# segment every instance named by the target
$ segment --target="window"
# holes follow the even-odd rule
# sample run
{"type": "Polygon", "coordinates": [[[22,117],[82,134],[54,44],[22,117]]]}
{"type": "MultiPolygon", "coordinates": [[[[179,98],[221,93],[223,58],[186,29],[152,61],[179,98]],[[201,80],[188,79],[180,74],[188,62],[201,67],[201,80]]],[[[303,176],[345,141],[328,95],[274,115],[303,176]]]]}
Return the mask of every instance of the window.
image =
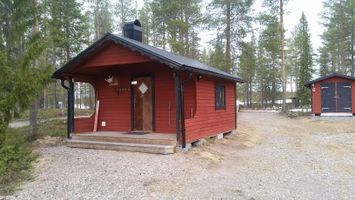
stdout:
{"type": "Polygon", "coordinates": [[[225,109],[225,85],[220,84],[216,84],[215,87],[215,109],[225,109]]]}

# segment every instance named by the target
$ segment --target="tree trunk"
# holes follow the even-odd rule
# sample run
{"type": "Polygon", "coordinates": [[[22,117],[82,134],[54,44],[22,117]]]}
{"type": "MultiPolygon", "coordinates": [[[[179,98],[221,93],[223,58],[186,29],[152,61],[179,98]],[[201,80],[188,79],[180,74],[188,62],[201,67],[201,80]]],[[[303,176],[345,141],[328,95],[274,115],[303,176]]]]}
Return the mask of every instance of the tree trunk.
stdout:
{"type": "Polygon", "coordinates": [[[79,94],[78,93],[79,99],[79,108],[82,109],[82,84],[80,83],[76,86],[78,86],[78,90],[79,94]]]}
{"type": "Polygon", "coordinates": [[[231,2],[227,3],[226,18],[226,31],[225,29],[226,37],[226,69],[228,73],[230,72],[231,64],[231,4],[230,6],[231,2]]]}
{"type": "Polygon", "coordinates": [[[29,139],[32,141],[34,141],[37,137],[38,130],[37,125],[37,118],[39,103],[39,99],[40,98],[36,97],[31,107],[30,112],[29,120],[30,126],[30,135],[29,139]]]}
{"type": "Polygon", "coordinates": [[[272,58],[273,74],[272,89],[271,100],[273,101],[271,102],[272,106],[275,106],[276,92],[276,81],[277,77],[276,66],[276,60],[275,62],[276,57],[274,53],[272,53],[272,58]]]}
{"type": "MultiPolygon", "coordinates": [[[[189,29],[187,29],[185,33],[185,55],[187,55],[193,57],[193,55],[191,55],[190,45],[189,36],[189,29]]],[[[189,24],[187,15],[185,13],[185,19],[184,19],[186,24],[189,24]]]]}
{"type": "Polygon", "coordinates": [[[263,93],[264,89],[263,81],[261,78],[260,85],[261,91],[260,89],[261,95],[260,93],[261,101],[261,107],[264,107],[264,91],[263,93]]]}
{"type": "Polygon", "coordinates": [[[282,74],[282,90],[283,94],[282,97],[282,110],[285,111],[286,111],[286,70],[285,63],[284,46],[284,38],[283,21],[283,0],[280,0],[280,22],[281,46],[281,56],[282,74]]]}
{"type": "Polygon", "coordinates": [[[95,40],[97,40],[98,39],[100,35],[99,26],[99,4],[98,6],[99,2],[98,0],[96,2],[95,12],[94,10],[95,14],[95,40]]]}
{"type": "Polygon", "coordinates": [[[249,83],[246,83],[245,88],[246,103],[246,107],[249,108],[250,106],[249,91],[249,83]]]}
{"type": "MultiPolygon", "coordinates": [[[[355,74],[355,68],[354,64],[355,66],[354,59],[354,28],[352,28],[351,31],[351,74],[354,78],[355,74]]],[[[354,9],[352,9],[351,15],[351,19],[355,19],[353,18],[354,14],[354,9]]]]}
{"type": "Polygon", "coordinates": [[[59,108],[58,105],[57,89],[57,81],[56,79],[53,83],[53,102],[54,100],[53,104],[54,102],[53,108],[57,109],[59,108]]]}
{"type": "Polygon", "coordinates": [[[87,88],[89,89],[88,92],[89,109],[93,109],[93,103],[92,98],[93,100],[93,94],[92,96],[93,92],[91,87],[87,88]]]}
{"type": "Polygon", "coordinates": [[[252,98],[253,100],[252,95],[252,80],[250,80],[249,85],[249,93],[250,97],[249,98],[250,104],[250,108],[252,108],[252,103],[253,105],[252,98]]]}
{"type": "MultiPolygon", "coordinates": [[[[34,101],[31,107],[30,112],[29,118],[30,128],[30,134],[29,139],[32,141],[36,139],[37,135],[37,116],[39,104],[39,96],[37,96],[34,101]]],[[[37,0],[33,0],[32,2],[35,9],[35,15],[36,13],[35,19],[35,23],[33,27],[33,34],[37,34],[39,31],[39,21],[38,16],[36,11],[37,9],[37,0]]],[[[35,60],[34,63],[37,68],[38,65],[38,60],[35,60]]]]}
{"type": "Polygon", "coordinates": [[[290,87],[291,91],[291,95],[294,96],[293,93],[293,77],[291,74],[290,79],[290,85],[291,89],[290,87]]]}
{"type": "Polygon", "coordinates": [[[46,86],[43,90],[43,107],[44,109],[48,109],[49,105],[48,107],[48,89],[46,86]]]}

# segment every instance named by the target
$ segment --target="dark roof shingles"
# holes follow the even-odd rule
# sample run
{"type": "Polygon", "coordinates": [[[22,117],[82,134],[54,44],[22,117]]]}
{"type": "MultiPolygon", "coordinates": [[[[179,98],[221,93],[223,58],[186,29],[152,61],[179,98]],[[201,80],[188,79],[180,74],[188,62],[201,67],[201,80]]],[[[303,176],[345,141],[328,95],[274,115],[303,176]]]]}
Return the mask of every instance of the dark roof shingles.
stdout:
{"type": "Polygon", "coordinates": [[[355,80],[355,77],[350,76],[342,74],[337,73],[333,73],[328,75],[327,75],[313,80],[306,83],[305,85],[306,87],[310,87],[311,85],[311,84],[322,81],[328,79],[335,77],[338,77],[346,79],[355,80]]]}
{"type": "Polygon", "coordinates": [[[94,48],[100,43],[99,41],[103,42],[108,39],[112,39],[114,41],[123,45],[125,45],[134,50],[136,50],[142,53],[160,60],[164,60],[178,69],[186,69],[194,71],[195,70],[199,72],[208,74],[219,77],[233,80],[239,82],[244,82],[243,80],[236,76],[227,73],[221,70],[211,67],[196,60],[186,57],[175,54],[156,47],[145,44],[138,41],[108,33],[102,37],[98,42],[96,42],[81,53],[75,58],[54,73],[52,77],[58,78],[61,73],[74,62],[80,57],[85,55],[88,50],[94,48]]]}

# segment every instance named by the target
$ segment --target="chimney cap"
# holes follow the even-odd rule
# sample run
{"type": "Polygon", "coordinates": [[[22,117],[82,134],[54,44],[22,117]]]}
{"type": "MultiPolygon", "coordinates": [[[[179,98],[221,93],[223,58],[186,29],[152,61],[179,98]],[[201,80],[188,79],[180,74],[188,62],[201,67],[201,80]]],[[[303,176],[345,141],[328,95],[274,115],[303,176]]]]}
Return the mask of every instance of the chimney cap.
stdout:
{"type": "Polygon", "coordinates": [[[142,35],[143,29],[139,20],[134,20],[136,21],[127,22],[123,27],[123,36],[128,38],[133,39],[137,41],[142,42],[142,35]]]}
{"type": "Polygon", "coordinates": [[[141,27],[141,24],[139,20],[138,19],[134,20],[136,21],[126,22],[125,25],[135,25],[141,27]]]}

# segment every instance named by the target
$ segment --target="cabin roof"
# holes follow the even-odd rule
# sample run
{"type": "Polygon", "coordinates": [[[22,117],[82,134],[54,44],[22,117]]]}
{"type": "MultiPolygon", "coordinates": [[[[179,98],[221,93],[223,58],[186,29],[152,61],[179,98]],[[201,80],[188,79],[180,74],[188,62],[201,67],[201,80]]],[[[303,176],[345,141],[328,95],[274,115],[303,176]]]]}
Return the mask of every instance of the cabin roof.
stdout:
{"type": "Polygon", "coordinates": [[[318,82],[328,79],[335,77],[337,77],[350,80],[355,80],[355,77],[350,76],[338,73],[334,73],[327,75],[313,80],[306,83],[305,85],[306,87],[310,87],[313,84],[317,82],[318,82]]]}
{"type": "Polygon", "coordinates": [[[149,45],[143,43],[135,40],[120,36],[115,35],[110,33],[106,33],[106,34],[90,46],[68,62],[55,72],[51,77],[59,79],[63,78],[63,74],[69,69],[77,64],[88,56],[92,52],[99,47],[105,42],[111,39],[114,43],[122,45],[149,57],[152,59],[168,65],[170,67],[179,70],[185,70],[208,75],[215,76],[220,78],[232,80],[238,82],[244,82],[242,79],[236,76],[215,68],[202,63],[196,60],[169,52],[165,50],[149,45]]]}

